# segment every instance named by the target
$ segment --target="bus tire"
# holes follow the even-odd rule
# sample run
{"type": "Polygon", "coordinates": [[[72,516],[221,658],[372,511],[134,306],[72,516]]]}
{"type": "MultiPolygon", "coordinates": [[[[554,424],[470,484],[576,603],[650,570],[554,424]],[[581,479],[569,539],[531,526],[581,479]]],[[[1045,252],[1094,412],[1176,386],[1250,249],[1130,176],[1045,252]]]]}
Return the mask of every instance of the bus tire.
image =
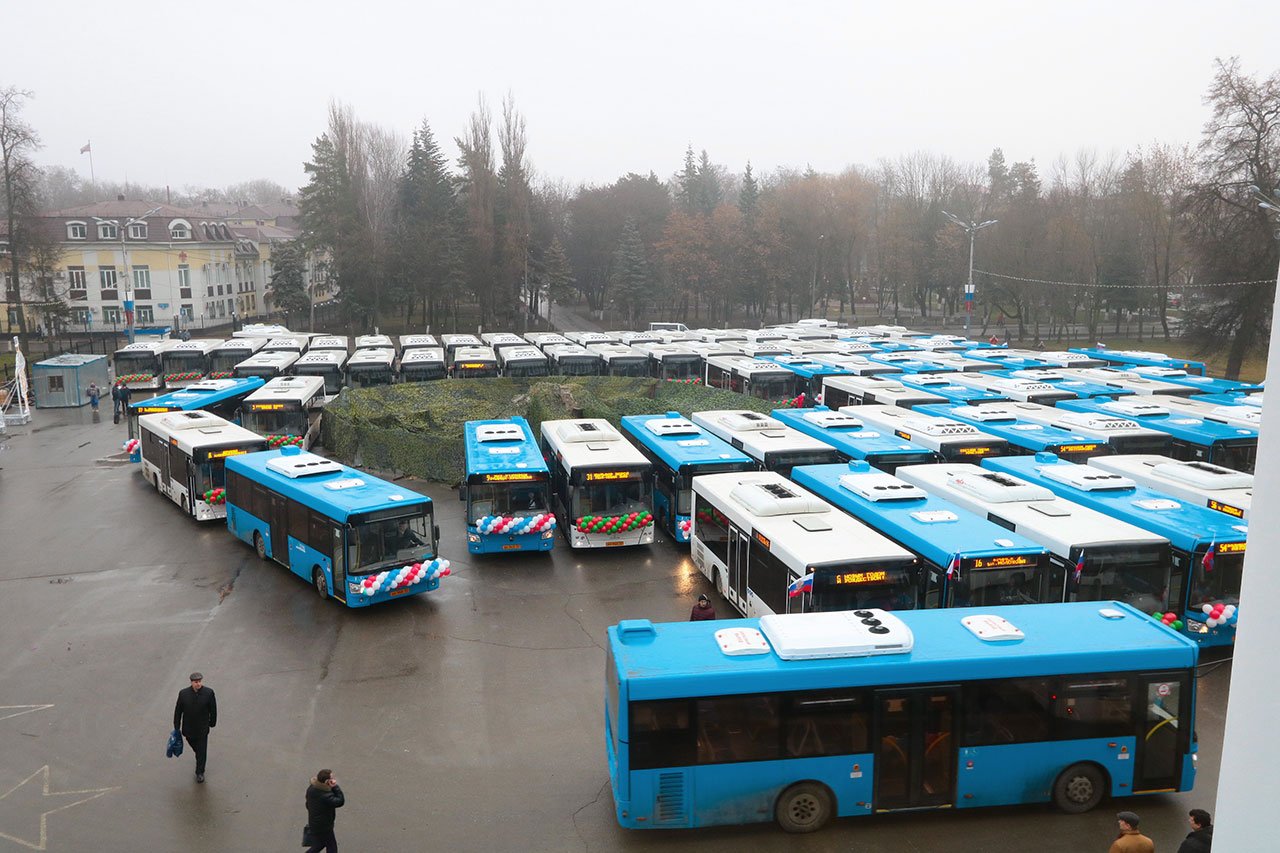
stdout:
{"type": "Polygon", "coordinates": [[[783,830],[793,833],[807,833],[819,830],[829,821],[834,811],[834,803],[832,795],[826,786],[816,782],[802,782],[790,786],[779,796],[775,808],[775,818],[783,830]]]}
{"type": "Polygon", "coordinates": [[[1106,773],[1095,764],[1082,762],[1069,767],[1058,776],[1053,787],[1053,799],[1055,804],[1063,813],[1078,814],[1089,811],[1098,805],[1106,795],[1107,783],[1106,773]]]}
{"type": "Polygon", "coordinates": [[[312,572],[312,580],[313,586],[318,594],[324,601],[330,597],[324,572],[320,567],[315,566],[312,572]]]}
{"type": "Polygon", "coordinates": [[[186,496],[184,496],[181,503],[181,507],[184,513],[188,515],[192,515],[191,509],[190,511],[188,500],[186,496]]]}
{"type": "Polygon", "coordinates": [[[259,532],[255,531],[253,539],[253,546],[258,558],[264,561],[268,559],[266,551],[265,541],[259,532]]]}

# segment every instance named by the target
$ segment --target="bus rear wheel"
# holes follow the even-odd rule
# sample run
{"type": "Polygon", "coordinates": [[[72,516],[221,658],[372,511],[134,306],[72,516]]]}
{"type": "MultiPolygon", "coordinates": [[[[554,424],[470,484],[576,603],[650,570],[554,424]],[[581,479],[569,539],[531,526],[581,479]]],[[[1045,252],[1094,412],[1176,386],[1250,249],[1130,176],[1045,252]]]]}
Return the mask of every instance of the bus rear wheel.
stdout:
{"type": "Polygon", "coordinates": [[[1069,767],[1060,774],[1054,784],[1053,797],[1055,803],[1061,811],[1070,814],[1077,814],[1089,811],[1098,805],[1104,797],[1106,781],[1103,773],[1096,765],[1088,763],[1080,763],[1069,767]]]}
{"type": "Polygon", "coordinates": [[[324,573],[322,569],[318,567],[313,567],[312,578],[314,587],[321,598],[326,600],[330,597],[324,573]]]}
{"type": "Polygon", "coordinates": [[[259,532],[254,533],[253,543],[254,549],[260,560],[267,560],[265,541],[259,532]]]}
{"type": "Polygon", "coordinates": [[[803,782],[790,786],[779,796],[775,809],[776,820],[785,831],[795,833],[809,833],[822,828],[829,820],[834,810],[832,797],[827,787],[815,782],[803,782]]]}

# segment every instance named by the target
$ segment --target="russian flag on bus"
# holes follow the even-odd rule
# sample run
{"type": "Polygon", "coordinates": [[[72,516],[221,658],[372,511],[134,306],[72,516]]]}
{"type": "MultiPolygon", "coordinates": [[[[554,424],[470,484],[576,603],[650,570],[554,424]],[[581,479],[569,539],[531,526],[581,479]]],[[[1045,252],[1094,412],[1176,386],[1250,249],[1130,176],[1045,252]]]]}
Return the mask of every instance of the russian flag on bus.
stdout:
{"type": "Polygon", "coordinates": [[[788,590],[788,597],[793,598],[808,592],[812,592],[814,574],[810,573],[790,583],[788,590]]]}
{"type": "Polygon", "coordinates": [[[1202,559],[1202,567],[1206,573],[1211,573],[1214,567],[1216,539],[1210,545],[1202,559]]]}
{"type": "Polygon", "coordinates": [[[1077,584],[1081,579],[1085,563],[1084,553],[1082,549],[1078,558],[1074,571],[1074,579],[1077,584]]]}
{"type": "Polygon", "coordinates": [[[960,567],[960,558],[959,553],[953,556],[945,574],[949,578],[958,578],[958,575],[960,567]]]}

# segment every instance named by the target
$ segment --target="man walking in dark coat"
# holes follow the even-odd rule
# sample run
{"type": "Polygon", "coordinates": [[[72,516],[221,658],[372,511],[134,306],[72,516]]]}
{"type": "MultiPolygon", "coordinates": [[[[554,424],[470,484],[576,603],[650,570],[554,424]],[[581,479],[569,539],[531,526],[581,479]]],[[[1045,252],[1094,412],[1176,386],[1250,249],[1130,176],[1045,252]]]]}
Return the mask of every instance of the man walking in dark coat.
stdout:
{"type": "Polygon", "coordinates": [[[700,594],[696,603],[691,610],[690,621],[701,621],[714,620],[717,618],[715,609],[707,595],[700,594]]]}
{"type": "Polygon", "coordinates": [[[1189,823],[1192,831],[1186,837],[1178,849],[1178,853],[1210,853],[1211,849],[1213,829],[1210,813],[1202,809],[1191,809],[1189,813],[1189,823]]]}
{"type": "Polygon", "coordinates": [[[195,754],[196,759],[195,778],[197,783],[203,783],[206,763],[208,734],[211,728],[216,727],[217,719],[216,699],[212,689],[203,686],[203,675],[197,671],[190,674],[191,686],[181,690],[178,695],[174,713],[173,728],[180,731],[195,754]]]}
{"type": "Polygon", "coordinates": [[[337,853],[337,844],[334,829],[337,809],[345,804],[345,797],[330,769],[321,769],[310,782],[305,795],[305,802],[308,814],[308,826],[310,830],[312,846],[308,848],[307,853],[337,853]]]}

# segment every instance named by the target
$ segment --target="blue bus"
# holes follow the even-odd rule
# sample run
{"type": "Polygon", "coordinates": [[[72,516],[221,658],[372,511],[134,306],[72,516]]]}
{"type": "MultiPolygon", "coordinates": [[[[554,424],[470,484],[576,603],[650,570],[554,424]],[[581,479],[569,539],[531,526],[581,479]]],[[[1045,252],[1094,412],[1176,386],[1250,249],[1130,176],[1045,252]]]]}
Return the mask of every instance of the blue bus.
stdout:
{"type": "Polygon", "coordinates": [[[1086,398],[1102,396],[1133,396],[1134,392],[1127,389],[1118,389],[1109,385],[1083,377],[1073,370],[1066,370],[1055,368],[1038,368],[1030,369],[1000,370],[991,374],[994,376],[1002,376],[1012,379],[1043,383],[1073,394],[1078,398],[1086,398]]]}
{"type": "Polygon", "coordinates": [[[942,461],[942,456],[934,451],[895,435],[865,424],[856,414],[856,408],[847,412],[833,411],[824,406],[808,408],[774,410],[770,415],[782,424],[831,446],[846,460],[859,460],[891,474],[900,465],[926,464],[942,461]]]}
{"type": "Polygon", "coordinates": [[[1207,403],[1216,406],[1254,406],[1261,408],[1263,400],[1261,389],[1252,392],[1234,391],[1215,393],[1200,393],[1192,395],[1189,400],[1207,403]]]}
{"type": "Polygon", "coordinates": [[[1168,600],[1171,610],[1176,613],[1189,637],[1204,646],[1230,645],[1234,643],[1248,531],[1247,523],[1211,509],[1182,501],[1142,486],[1122,475],[1059,459],[1051,453],[1027,457],[983,460],[983,466],[1044,487],[1057,495],[1169,539],[1173,561],[1168,600]],[[1216,607],[1225,613],[1221,620],[1209,617],[1216,607]]]}
{"type": "Polygon", "coordinates": [[[1174,460],[1206,462],[1251,474],[1255,468],[1259,434],[1256,428],[1228,423],[1185,411],[1174,411],[1144,397],[1129,397],[1116,400],[1099,397],[1085,400],[1062,401],[1057,408],[1081,412],[1095,412],[1129,419],[1145,427],[1165,433],[1171,437],[1171,445],[1165,454],[1174,460]]]}
{"type": "Polygon", "coordinates": [[[964,353],[965,357],[979,360],[983,360],[1000,365],[1009,370],[1028,369],[1039,369],[1057,367],[1054,362],[1040,357],[1036,351],[1013,349],[989,349],[977,348],[964,353]]]}
{"type": "Polygon", "coordinates": [[[1041,603],[1050,554],[1045,547],[890,475],[873,470],[867,463],[855,461],[845,465],[801,466],[792,470],[793,481],[913,552],[926,568],[920,576],[918,606],[929,608],[1007,604],[1041,603]]]}
{"type": "Polygon", "coordinates": [[[449,561],[437,557],[439,530],[434,524],[431,498],[293,446],[226,458],[226,520],[230,533],[253,546],[260,560],[274,560],[310,582],[322,599],[333,597],[353,608],[438,589],[441,577],[450,574],[449,561]]]}
{"type": "Polygon", "coordinates": [[[468,421],[464,424],[466,471],[459,497],[466,505],[467,542],[469,553],[499,553],[515,551],[551,551],[554,544],[556,521],[550,506],[550,473],[526,419],[517,416],[508,419],[468,421]]]}
{"type": "Polygon", "coordinates": [[[1007,401],[1009,397],[997,391],[983,388],[957,381],[954,374],[938,373],[906,373],[898,379],[903,385],[926,391],[944,398],[951,403],[959,405],[974,405],[1007,401]]]}
{"type": "Polygon", "coordinates": [[[1101,602],[889,612],[877,610],[770,615],[755,619],[670,623],[630,620],[608,627],[604,714],[605,746],[617,821],[627,828],[686,828],[776,820],[788,832],[816,831],[833,818],[901,811],[1053,802],[1066,813],[1088,812],[1105,798],[1191,790],[1196,776],[1194,725],[1197,645],[1123,602],[1101,602]]]}
{"type": "Polygon", "coordinates": [[[867,357],[870,361],[891,366],[905,374],[918,373],[941,373],[950,372],[951,368],[932,360],[926,360],[920,357],[928,353],[913,351],[881,352],[867,357]]]}
{"type": "Polygon", "coordinates": [[[916,411],[933,416],[951,419],[970,424],[989,434],[1004,439],[1017,453],[1028,454],[1045,451],[1051,451],[1071,460],[1083,461],[1095,456],[1111,454],[1113,450],[1105,440],[1061,427],[1020,418],[1015,407],[997,403],[971,406],[950,406],[935,405],[918,407],[916,411]]]}
{"type": "Polygon", "coordinates": [[[1104,348],[1070,348],[1070,352],[1078,353],[1122,367],[1148,366],[1170,368],[1185,371],[1189,374],[1205,376],[1205,366],[1203,362],[1174,358],[1163,353],[1131,350],[1112,350],[1104,348]]]}
{"type": "Polygon", "coordinates": [[[663,415],[631,415],[620,418],[621,430],[653,466],[653,514],[678,542],[686,543],[690,540],[692,524],[692,482],[696,475],[757,470],[757,465],[751,457],[710,432],[689,421],[677,412],[668,412],[663,415]]]}
{"type": "MultiPolygon", "coordinates": [[[[130,439],[138,438],[138,419],[140,415],[185,411],[203,410],[229,421],[239,423],[238,411],[244,399],[266,383],[262,377],[245,377],[241,378],[206,379],[195,382],[181,389],[142,400],[130,402],[127,414],[127,434],[130,439]]],[[[141,458],[139,450],[131,452],[131,461],[139,462],[141,458]]]]}
{"type": "Polygon", "coordinates": [[[1256,384],[1190,373],[1181,369],[1146,366],[1135,366],[1132,371],[1142,376],[1196,389],[1196,394],[1251,394],[1262,390],[1261,386],[1256,384]]]}

